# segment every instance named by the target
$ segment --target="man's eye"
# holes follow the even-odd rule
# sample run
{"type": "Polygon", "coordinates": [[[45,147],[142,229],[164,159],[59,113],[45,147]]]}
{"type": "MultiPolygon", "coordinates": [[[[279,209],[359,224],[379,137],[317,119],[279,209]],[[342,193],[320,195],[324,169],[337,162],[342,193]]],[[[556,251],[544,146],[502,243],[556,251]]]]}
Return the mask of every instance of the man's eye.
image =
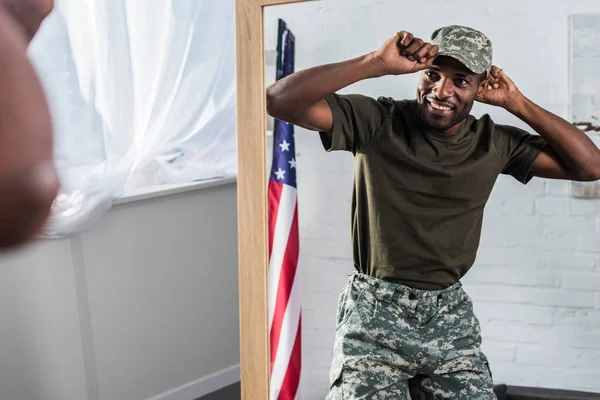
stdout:
{"type": "Polygon", "coordinates": [[[456,82],[457,85],[460,86],[465,86],[469,84],[469,82],[467,80],[463,79],[457,79],[456,82]]]}
{"type": "Polygon", "coordinates": [[[427,77],[434,79],[437,75],[434,71],[428,71],[425,73],[427,77]]]}

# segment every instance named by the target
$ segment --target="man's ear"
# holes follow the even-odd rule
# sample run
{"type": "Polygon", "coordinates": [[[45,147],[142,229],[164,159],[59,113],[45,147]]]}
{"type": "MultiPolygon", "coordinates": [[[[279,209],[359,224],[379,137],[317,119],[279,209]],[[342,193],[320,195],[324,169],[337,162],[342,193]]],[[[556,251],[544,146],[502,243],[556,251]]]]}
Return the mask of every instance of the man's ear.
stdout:
{"type": "Polygon", "coordinates": [[[478,88],[476,95],[476,97],[480,97],[486,89],[487,86],[489,82],[489,79],[485,78],[479,85],[478,88]]]}

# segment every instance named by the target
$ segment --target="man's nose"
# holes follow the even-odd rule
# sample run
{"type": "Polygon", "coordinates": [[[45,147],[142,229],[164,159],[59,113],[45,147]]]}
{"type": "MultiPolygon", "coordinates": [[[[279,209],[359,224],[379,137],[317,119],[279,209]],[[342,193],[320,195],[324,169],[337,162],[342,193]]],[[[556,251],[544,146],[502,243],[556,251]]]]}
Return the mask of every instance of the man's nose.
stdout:
{"type": "Polygon", "coordinates": [[[450,97],[454,94],[453,90],[453,86],[451,80],[443,78],[436,83],[436,84],[433,89],[433,91],[439,99],[445,99],[450,97]]]}

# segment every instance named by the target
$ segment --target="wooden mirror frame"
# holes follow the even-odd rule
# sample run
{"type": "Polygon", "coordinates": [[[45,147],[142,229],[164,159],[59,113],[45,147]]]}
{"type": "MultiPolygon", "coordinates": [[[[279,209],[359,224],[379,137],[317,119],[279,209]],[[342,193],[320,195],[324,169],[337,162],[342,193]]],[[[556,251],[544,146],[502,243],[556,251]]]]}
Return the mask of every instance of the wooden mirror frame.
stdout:
{"type": "Polygon", "coordinates": [[[238,163],[238,181],[237,185],[239,290],[241,400],[269,400],[269,378],[270,374],[268,316],[268,248],[266,142],[266,103],[265,99],[263,7],[314,0],[236,0],[236,52],[238,163]]]}

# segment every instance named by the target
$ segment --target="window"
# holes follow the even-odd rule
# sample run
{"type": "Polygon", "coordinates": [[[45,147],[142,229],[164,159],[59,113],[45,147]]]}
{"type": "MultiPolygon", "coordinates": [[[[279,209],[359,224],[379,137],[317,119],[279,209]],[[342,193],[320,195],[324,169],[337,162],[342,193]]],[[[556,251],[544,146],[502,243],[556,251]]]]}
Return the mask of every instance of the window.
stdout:
{"type": "Polygon", "coordinates": [[[236,176],[237,169],[234,1],[194,0],[165,1],[161,0],[60,0],[30,45],[30,56],[45,87],[54,121],[56,162],[61,177],[62,189],[55,203],[46,236],[63,236],[82,230],[110,208],[114,200],[135,189],[150,185],[181,183],[236,176]]]}

